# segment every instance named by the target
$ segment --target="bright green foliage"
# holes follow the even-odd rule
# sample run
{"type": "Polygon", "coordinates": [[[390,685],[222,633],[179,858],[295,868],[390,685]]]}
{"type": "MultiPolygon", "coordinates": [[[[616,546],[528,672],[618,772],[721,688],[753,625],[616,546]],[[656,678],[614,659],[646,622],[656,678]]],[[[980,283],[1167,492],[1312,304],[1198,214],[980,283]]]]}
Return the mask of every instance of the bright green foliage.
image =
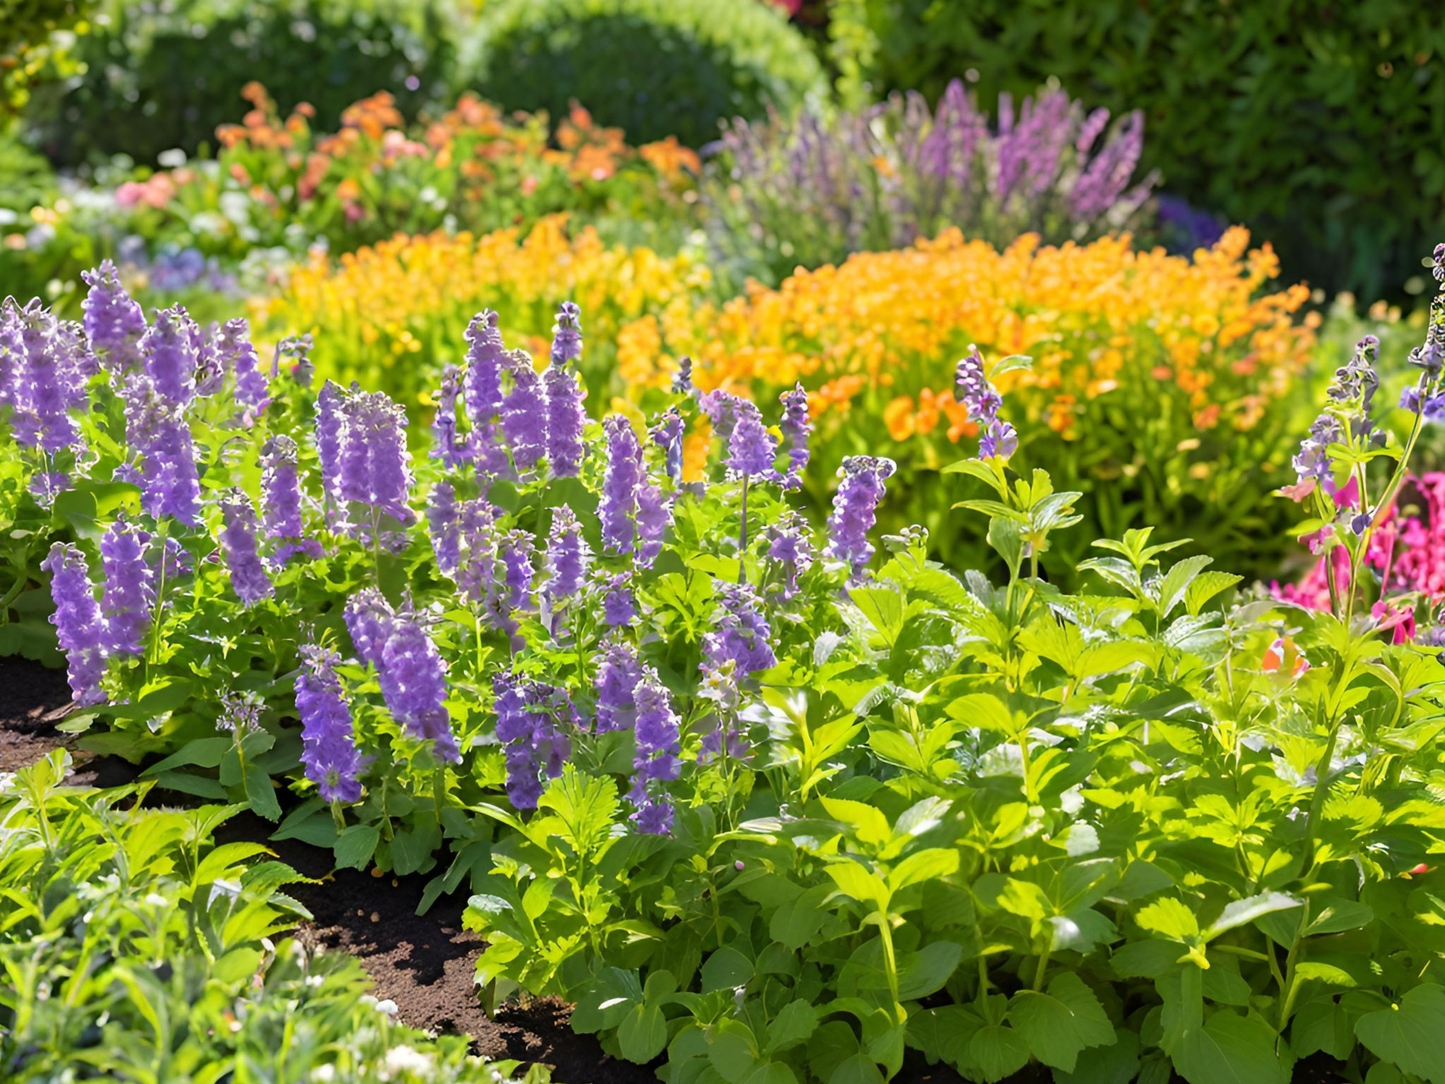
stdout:
{"type": "MultiPolygon", "coordinates": [[[[279,935],[309,913],[281,889],[304,879],[255,843],[212,844],[211,833],[239,810],[236,806],[204,806],[186,811],[146,806],[151,784],[105,790],[63,784],[71,759],[60,750],[17,774],[0,776],[0,900],[0,1063],[9,1082],[96,1078],[210,1084],[229,1079],[298,1082],[323,1078],[337,1082],[446,1080],[490,1082],[509,1079],[513,1064],[483,1065],[459,1038],[436,1040],[397,1024],[366,991],[368,983],[358,963],[345,955],[321,955],[279,935]]],[[[532,1071],[528,1084],[546,1080],[544,1072],[532,1071]]]]}
{"type": "Polygon", "coordinates": [[[88,28],[87,18],[96,4],[96,0],[0,0],[0,130],[5,127],[13,112],[28,100],[33,85],[50,67],[52,76],[64,74],[71,63],[66,46],[67,41],[88,28]]]}
{"type": "Polygon", "coordinates": [[[175,147],[191,152],[203,144],[214,146],[216,126],[234,120],[244,85],[259,80],[285,111],[303,101],[315,106],[320,125],[334,126],[346,105],[382,89],[390,90],[408,115],[422,104],[447,98],[455,52],[451,38],[457,18],[446,1],[414,3],[403,0],[267,0],[260,4],[237,0],[167,0],[158,7],[108,0],[97,19],[96,29],[75,52],[87,70],[74,88],[50,88],[36,96],[28,115],[37,138],[52,157],[75,164],[96,156],[123,153],[142,164],[153,164],[158,153],[175,147]]]}
{"type": "Polygon", "coordinates": [[[631,142],[644,142],[675,134],[687,146],[698,147],[719,137],[718,122],[730,116],[761,117],[770,105],[789,112],[808,96],[826,90],[820,66],[804,40],[771,5],[751,0],[494,0],[486,4],[463,62],[463,85],[511,108],[544,109],[554,116],[564,115],[571,99],[585,104],[600,123],[622,127],[631,142]]]}
{"type": "Polygon", "coordinates": [[[1146,4],[1113,0],[977,0],[945,4],[928,0],[840,0],[831,11],[842,67],[877,91],[903,87],[937,95],[949,80],[971,71],[983,101],[1005,90],[1021,97],[1050,76],[1091,106],[1106,106],[1117,114],[1141,108],[1147,117],[1145,165],[1161,169],[1165,189],[1258,229],[1275,242],[1288,269],[1327,289],[1351,288],[1370,298],[1421,272],[1417,259],[1421,237],[1437,236],[1445,222],[1445,113],[1437,106],[1445,87],[1445,23],[1435,5],[1400,0],[1321,5],[1313,0],[1262,3],[1174,0],[1146,4]]]}

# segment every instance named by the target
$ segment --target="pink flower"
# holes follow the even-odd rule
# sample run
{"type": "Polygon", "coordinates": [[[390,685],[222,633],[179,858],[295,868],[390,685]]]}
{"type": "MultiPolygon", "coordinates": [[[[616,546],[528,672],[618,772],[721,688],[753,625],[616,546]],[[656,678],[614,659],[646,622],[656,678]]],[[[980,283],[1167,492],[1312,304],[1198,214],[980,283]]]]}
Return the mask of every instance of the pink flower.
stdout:
{"type": "Polygon", "coordinates": [[[1378,621],[1377,630],[1382,632],[1393,629],[1392,643],[1397,645],[1413,641],[1416,631],[1415,615],[1413,607],[1396,607],[1382,600],[1372,606],[1372,616],[1378,621]]]}
{"type": "Polygon", "coordinates": [[[144,185],[134,181],[127,181],[120,185],[117,190],[115,196],[118,206],[129,207],[141,202],[144,196],[144,185]]]}

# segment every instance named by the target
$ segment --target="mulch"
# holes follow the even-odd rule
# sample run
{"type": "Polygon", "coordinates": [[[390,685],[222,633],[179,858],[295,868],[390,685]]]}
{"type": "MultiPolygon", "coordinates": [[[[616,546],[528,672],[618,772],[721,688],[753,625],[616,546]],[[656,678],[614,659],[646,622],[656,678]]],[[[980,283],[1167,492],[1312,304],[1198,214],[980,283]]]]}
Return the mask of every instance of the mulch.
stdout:
{"type": "MultiPolygon", "coordinates": [[[[440,898],[424,916],[416,913],[428,877],[419,875],[397,878],[353,870],[332,870],[330,853],[296,840],[269,841],[271,825],[248,812],[230,820],[217,833],[218,842],[257,840],[267,842],[281,860],[320,883],[294,885],[289,892],[314,915],[294,933],[303,943],[356,956],[374,983],[374,996],[395,1002],[399,1021],[424,1030],[469,1036],[473,1052],[487,1057],[548,1065],[558,1084],[653,1084],[654,1070],[606,1055],[595,1037],[575,1034],[569,1026],[570,1006],[550,997],[500,1005],[492,1018],[484,1014],[473,979],[476,958],[484,943],[461,924],[466,898],[461,894],[440,898]]],[[[115,786],[134,780],[137,768],[113,757],[90,757],[56,726],[73,707],[64,674],[20,658],[0,658],[0,771],[14,771],[38,760],[55,747],[69,747],[76,761],[70,780],[80,785],[115,786]]],[[[1297,1064],[1293,1084],[1335,1084],[1343,1080],[1334,1061],[1317,1056],[1297,1064]]],[[[963,1078],[946,1066],[928,1067],[919,1062],[906,1065],[899,1084],[960,1084],[963,1078]]],[[[1033,1065],[1006,1084],[1047,1084],[1053,1075],[1033,1065]]]]}

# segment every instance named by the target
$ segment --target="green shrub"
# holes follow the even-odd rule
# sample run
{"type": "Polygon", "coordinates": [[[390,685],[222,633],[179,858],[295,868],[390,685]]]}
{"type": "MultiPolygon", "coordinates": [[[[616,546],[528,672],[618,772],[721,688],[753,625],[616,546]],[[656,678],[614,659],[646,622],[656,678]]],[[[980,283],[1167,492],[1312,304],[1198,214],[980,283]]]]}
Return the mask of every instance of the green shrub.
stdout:
{"type": "Polygon", "coordinates": [[[1445,111],[1431,107],[1445,92],[1445,24],[1413,0],[1323,5],[1311,0],[1229,4],[1213,0],[1162,0],[1149,4],[1111,0],[981,0],[944,5],[930,0],[842,0],[832,8],[833,34],[843,72],[871,81],[874,94],[901,86],[937,96],[952,77],[972,72],[981,101],[1004,91],[1027,94],[1045,77],[1056,76],[1070,93],[1118,112],[1141,108],[1147,115],[1145,167],[1161,168],[1165,188],[1255,228],[1275,242],[1288,273],[1329,289],[1352,288],[1368,298],[1420,271],[1421,239],[1438,236],[1445,223],[1445,111]]]}
{"type": "Polygon", "coordinates": [[[47,74],[63,74],[70,62],[65,45],[71,36],[84,32],[95,0],[0,0],[0,122],[8,121],[15,110],[28,100],[32,86],[47,74]]]}
{"type": "Polygon", "coordinates": [[[464,68],[469,87],[508,107],[563,114],[572,98],[586,105],[599,123],[622,127],[633,143],[673,136],[694,147],[718,137],[718,120],[735,115],[759,117],[770,104],[787,110],[824,86],[821,68],[803,38],[775,10],[754,0],[499,0],[484,11],[465,55],[464,68]]]}
{"type": "Polygon", "coordinates": [[[140,162],[153,162],[160,151],[179,147],[189,152],[214,139],[216,126],[234,120],[242,108],[241,89],[252,80],[262,83],[284,111],[303,101],[317,108],[317,124],[333,128],[346,106],[381,89],[391,90],[404,113],[445,94],[454,69],[455,50],[442,0],[415,3],[397,0],[183,0],[125,4],[110,0],[102,25],[77,47],[77,57],[89,67],[77,82],[35,94],[30,114],[36,138],[54,160],[75,164],[99,154],[125,153],[140,162]]]}

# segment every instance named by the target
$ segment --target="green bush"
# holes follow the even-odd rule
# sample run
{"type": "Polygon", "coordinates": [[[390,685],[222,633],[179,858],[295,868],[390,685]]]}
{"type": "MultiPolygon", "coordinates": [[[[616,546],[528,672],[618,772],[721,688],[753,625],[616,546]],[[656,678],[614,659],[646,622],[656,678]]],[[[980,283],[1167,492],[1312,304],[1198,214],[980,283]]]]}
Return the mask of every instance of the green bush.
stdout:
{"type": "Polygon", "coordinates": [[[718,137],[718,120],[732,116],[760,117],[770,104],[787,111],[824,86],[822,69],[803,38],[771,7],[753,0],[498,0],[484,11],[465,55],[464,67],[469,87],[508,107],[563,114],[572,98],[584,103],[600,123],[622,127],[632,142],[644,142],[674,135],[686,144],[697,147],[718,137]]]}
{"type": "Polygon", "coordinates": [[[914,87],[936,98],[950,78],[970,72],[982,101],[1002,91],[1027,94],[1045,77],[1056,76],[1071,94],[1118,112],[1142,108],[1147,116],[1145,167],[1159,167],[1166,189],[1255,227],[1276,244],[1287,274],[1329,289],[1349,288],[1371,298],[1398,281],[1422,275],[1418,257],[1423,241],[1445,230],[1445,111],[1435,107],[1445,93],[1445,24],[1415,0],[1321,4],[1313,0],[1281,0],[1275,3],[1222,3],[1217,0],[980,0],[942,5],[934,0],[840,0],[832,9],[834,43],[843,72],[871,81],[873,92],[914,87]]]}
{"type": "Polygon", "coordinates": [[[128,4],[110,0],[102,23],[75,51],[88,70],[72,83],[36,92],[29,112],[35,138],[53,160],[74,165],[100,154],[126,153],[139,162],[153,162],[160,151],[178,147],[190,152],[213,139],[217,125],[234,121],[244,108],[241,89],[252,80],[262,83],[284,112],[303,100],[316,107],[318,125],[333,128],[346,106],[381,89],[392,91],[405,114],[446,94],[454,70],[455,50],[442,0],[412,3],[400,0],[165,0],[128,4]]]}

